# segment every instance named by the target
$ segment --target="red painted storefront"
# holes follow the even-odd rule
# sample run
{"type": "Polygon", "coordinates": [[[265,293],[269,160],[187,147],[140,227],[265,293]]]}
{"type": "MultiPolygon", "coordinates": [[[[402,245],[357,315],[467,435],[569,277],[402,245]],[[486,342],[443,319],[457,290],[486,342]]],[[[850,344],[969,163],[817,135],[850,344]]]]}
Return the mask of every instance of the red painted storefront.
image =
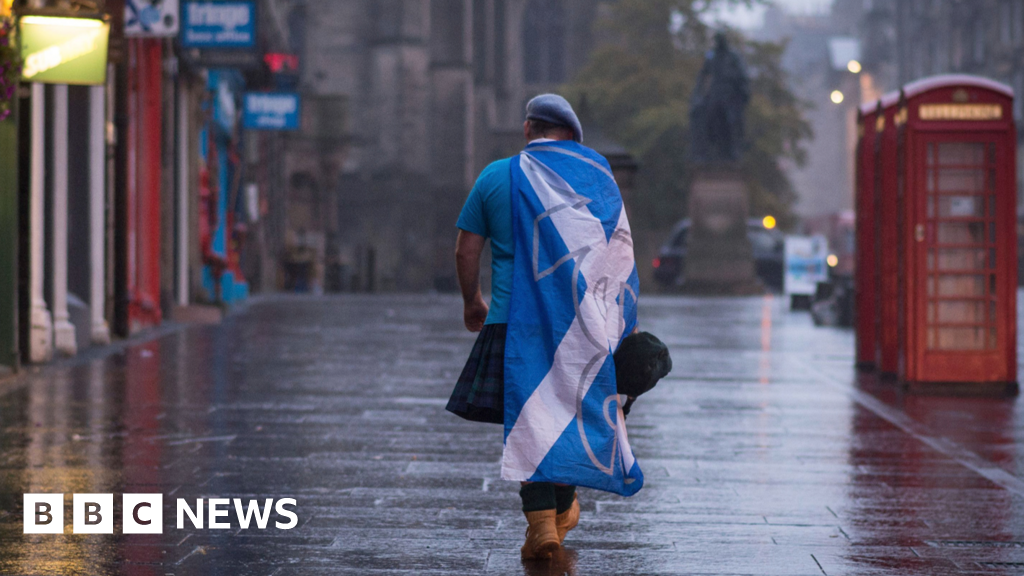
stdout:
{"type": "Polygon", "coordinates": [[[119,256],[125,260],[118,268],[124,275],[116,280],[124,284],[127,332],[131,333],[159,324],[162,319],[160,295],[162,145],[163,51],[160,39],[128,39],[127,44],[127,85],[126,176],[124,216],[124,248],[119,256]]]}

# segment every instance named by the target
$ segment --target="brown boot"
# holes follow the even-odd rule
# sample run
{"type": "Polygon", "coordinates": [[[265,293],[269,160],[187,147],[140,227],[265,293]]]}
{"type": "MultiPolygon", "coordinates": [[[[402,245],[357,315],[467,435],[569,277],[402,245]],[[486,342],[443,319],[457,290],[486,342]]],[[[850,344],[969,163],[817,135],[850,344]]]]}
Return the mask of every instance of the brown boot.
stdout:
{"type": "Polygon", "coordinates": [[[560,543],[564,542],[567,533],[578,525],[580,510],[577,498],[574,496],[573,502],[570,508],[560,514],[557,514],[555,520],[558,538],[560,543]]]}
{"type": "Polygon", "coordinates": [[[549,559],[552,553],[560,547],[560,543],[555,522],[556,513],[554,509],[529,512],[524,512],[528,523],[525,542],[521,549],[521,556],[523,560],[549,559]]]}

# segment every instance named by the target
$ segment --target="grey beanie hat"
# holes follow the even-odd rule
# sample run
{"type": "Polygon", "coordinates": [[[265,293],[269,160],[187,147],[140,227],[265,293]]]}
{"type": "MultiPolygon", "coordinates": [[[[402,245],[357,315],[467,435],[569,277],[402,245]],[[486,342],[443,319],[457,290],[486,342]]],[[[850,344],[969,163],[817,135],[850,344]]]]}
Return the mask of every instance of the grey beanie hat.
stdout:
{"type": "Polygon", "coordinates": [[[569,102],[564,98],[556,94],[541,94],[531,99],[526,106],[526,120],[537,120],[571,128],[573,132],[575,141],[581,143],[583,139],[582,127],[578,118],[569,102]]]}

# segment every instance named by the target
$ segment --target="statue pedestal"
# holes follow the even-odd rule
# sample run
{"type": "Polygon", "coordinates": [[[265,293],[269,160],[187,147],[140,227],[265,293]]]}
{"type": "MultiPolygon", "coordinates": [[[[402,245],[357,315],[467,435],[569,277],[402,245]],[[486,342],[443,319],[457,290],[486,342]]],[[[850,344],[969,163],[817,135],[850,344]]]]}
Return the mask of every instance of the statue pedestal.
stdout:
{"type": "Polygon", "coordinates": [[[689,213],[692,224],[688,235],[683,290],[690,293],[716,295],[751,295],[764,293],[764,287],[756,274],[752,249],[747,234],[747,221],[749,213],[748,189],[735,169],[702,169],[693,182],[689,197],[689,213]]]}

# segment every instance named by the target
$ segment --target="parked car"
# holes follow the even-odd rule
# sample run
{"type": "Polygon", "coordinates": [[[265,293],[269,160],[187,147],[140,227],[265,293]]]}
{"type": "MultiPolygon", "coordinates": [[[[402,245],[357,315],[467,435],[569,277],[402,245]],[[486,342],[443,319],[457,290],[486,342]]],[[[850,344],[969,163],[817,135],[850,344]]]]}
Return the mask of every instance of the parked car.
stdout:
{"type": "MultiPolygon", "coordinates": [[[[756,272],[765,285],[775,291],[781,291],[783,286],[784,236],[778,229],[766,229],[761,220],[749,219],[747,223],[747,235],[752,246],[756,272]]],[[[653,262],[655,280],[660,284],[667,287],[681,286],[685,280],[685,268],[687,241],[691,224],[690,219],[685,219],[677,223],[666,242],[660,248],[658,257],[653,262]]]]}

